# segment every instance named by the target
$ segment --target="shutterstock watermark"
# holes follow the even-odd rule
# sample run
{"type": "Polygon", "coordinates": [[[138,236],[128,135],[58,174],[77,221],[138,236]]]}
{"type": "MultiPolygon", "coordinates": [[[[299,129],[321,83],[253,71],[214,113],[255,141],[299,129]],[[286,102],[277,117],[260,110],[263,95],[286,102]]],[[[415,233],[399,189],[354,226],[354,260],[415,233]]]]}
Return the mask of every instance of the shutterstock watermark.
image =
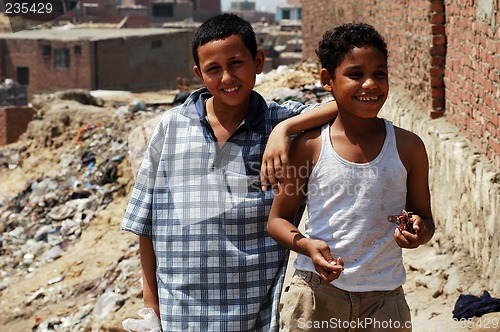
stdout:
{"type": "Polygon", "coordinates": [[[385,330],[390,329],[411,329],[412,326],[411,321],[407,321],[403,322],[399,321],[395,321],[391,319],[387,320],[379,320],[375,318],[368,318],[352,320],[341,320],[337,318],[332,318],[328,320],[307,320],[299,317],[298,322],[298,328],[303,329],[312,329],[310,328],[319,329],[365,329],[365,328],[385,330]]]}

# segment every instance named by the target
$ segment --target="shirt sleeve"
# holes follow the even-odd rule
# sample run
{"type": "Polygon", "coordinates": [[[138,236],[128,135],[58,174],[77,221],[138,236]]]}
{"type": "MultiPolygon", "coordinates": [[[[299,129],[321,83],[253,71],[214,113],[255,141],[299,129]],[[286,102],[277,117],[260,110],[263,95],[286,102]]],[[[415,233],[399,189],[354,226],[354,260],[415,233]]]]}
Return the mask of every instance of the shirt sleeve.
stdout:
{"type": "Polygon", "coordinates": [[[310,110],[318,106],[320,104],[304,104],[299,102],[293,101],[287,101],[279,105],[275,102],[271,102],[268,107],[270,111],[271,121],[273,129],[280,122],[297,115],[310,110]]]}
{"type": "Polygon", "coordinates": [[[136,179],[122,223],[122,229],[129,231],[137,235],[147,237],[152,237],[152,217],[153,191],[155,184],[157,171],[162,149],[165,136],[164,123],[163,118],[156,128],[149,143],[140,167],[137,173],[136,179]]]}

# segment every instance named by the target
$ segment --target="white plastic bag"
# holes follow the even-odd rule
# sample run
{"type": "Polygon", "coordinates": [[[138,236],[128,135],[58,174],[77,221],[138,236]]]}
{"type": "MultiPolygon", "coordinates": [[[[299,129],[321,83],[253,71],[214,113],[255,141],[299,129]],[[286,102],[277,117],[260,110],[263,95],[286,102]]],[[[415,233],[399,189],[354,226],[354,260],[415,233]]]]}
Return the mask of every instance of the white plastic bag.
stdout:
{"type": "Polygon", "coordinates": [[[149,308],[143,308],[138,311],[138,315],[144,319],[138,319],[128,318],[123,321],[122,325],[125,330],[130,332],[134,331],[141,332],[162,332],[161,324],[159,319],[153,309],[149,308]]]}

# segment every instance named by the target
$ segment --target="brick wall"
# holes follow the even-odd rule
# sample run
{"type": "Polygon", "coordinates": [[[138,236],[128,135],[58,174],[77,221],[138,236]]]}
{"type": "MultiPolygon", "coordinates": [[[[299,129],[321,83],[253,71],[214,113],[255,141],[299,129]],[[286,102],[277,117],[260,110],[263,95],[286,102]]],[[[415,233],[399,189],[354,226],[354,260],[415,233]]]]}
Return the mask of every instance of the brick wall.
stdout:
{"type": "Polygon", "coordinates": [[[450,123],[458,127],[465,136],[498,167],[500,167],[500,134],[498,101],[500,97],[500,33],[498,27],[500,16],[498,0],[480,0],[472,2],[457,0],[412,0],[384,1],[372,0],[358,1],[350,0],[339,2],[324,0],[302,0],[302,14],[304,46],[304,58],[316,60],[314,50],[324,31],[337,25],[353,21],[361,21],[371,24],[385,36],[388,43],[390,55],[389,61],[391,82],[407,91],[423,110],[433,118],[444,115],[450,123]]]}
{"type": "Polygon", "coordinates": [[[12,143],[18,140],[19,136],[23,134],[26,130],[28,123],[32,120],[33,116],[33,111],[31,107],[23,106],[0,106],[0,146],[12,143]]]}
{"type": "Polygon", "coordinates": [[[0,39],[0,76],[13,79],[19,81],[17,71],[19,67],[29,68],[29,80],[27,93],[29,102],[35,93],[77,88],[90,90],[99,89],[122,89],[136,91],[142,91],[150,89],[175,88],[178,76],[191,78],[194,74],[192,70],[194,64],[190,52],[190,42],[194,31],[184,29],[175,31],[167,30],[163,33],[147,35],[127,35],[122,37],[96,38],[84,37],[65,40],[61,39],[9,38],[0,39]],[[69,60],[69,66],[63,68],[55,66],[57,56],[56,51],[66,49],[69,60]]]}
{"type": "Polygon", "coordinates": [[[17,67],[25,67],[29,68],[28,100],[31,100],[32,94],[42,91],[54,91],[58,89],[81,88],[88,89],[92,89],[92,72],[91,43],[87,41],[68,41],[24,39],[19,40],[13,39],[4,39],[4,59],[2,75],[18,81],[17,72],[17,67]],[[70,59],[69,68],[55,68],[55,55],[56,49],[68,49],[70,59]]]}
{"type": "Polygon", "coordinates": [[[457,0],[446,4],[446,18],[447,50],[445,75],[446,95],[446,108],[445,115],[448,121],[458,127],[463,134],[468,138],[500,168],[500,127],[499,123],[500,101],[500,12],[498,7],[500,2],[496,1],[496,14],[493,0],[481,0],[473,2],[457,0]],[[487,10],[491,3],[493,10],[487,10]]]}

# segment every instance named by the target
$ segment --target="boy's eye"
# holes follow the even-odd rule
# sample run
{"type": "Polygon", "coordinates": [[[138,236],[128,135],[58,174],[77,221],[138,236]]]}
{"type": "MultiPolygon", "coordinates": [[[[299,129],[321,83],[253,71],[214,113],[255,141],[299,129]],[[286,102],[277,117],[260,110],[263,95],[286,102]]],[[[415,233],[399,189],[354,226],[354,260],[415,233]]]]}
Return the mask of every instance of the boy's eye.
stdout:
{"type": "Polygon", "coordinates": [[[244,62],[240,60],[237,60],[233,61],[229,64],[234,65],[236,66],[239,65],[243,63],[244,62]]]}
{"type": "Polygon", "coordinates": [[[214,66],[216,67],[210,67],[205,70],[209,73],[213,73],[218,72],[216,71],[220,68],[218,67],[214,66]]]}
{"type": "Polygon", "coordinates": [[[384,78],[388,76],[387,72],[381,71],[379,72],[378,72],[375,74],[377,78],[384,78]]]}
{"type": "Polygon", "coordinates": [[[346,75],[349,77],[355,79],[361,78],[363,75],[363,73],[359,72],[351,72],[346,75]]]}

